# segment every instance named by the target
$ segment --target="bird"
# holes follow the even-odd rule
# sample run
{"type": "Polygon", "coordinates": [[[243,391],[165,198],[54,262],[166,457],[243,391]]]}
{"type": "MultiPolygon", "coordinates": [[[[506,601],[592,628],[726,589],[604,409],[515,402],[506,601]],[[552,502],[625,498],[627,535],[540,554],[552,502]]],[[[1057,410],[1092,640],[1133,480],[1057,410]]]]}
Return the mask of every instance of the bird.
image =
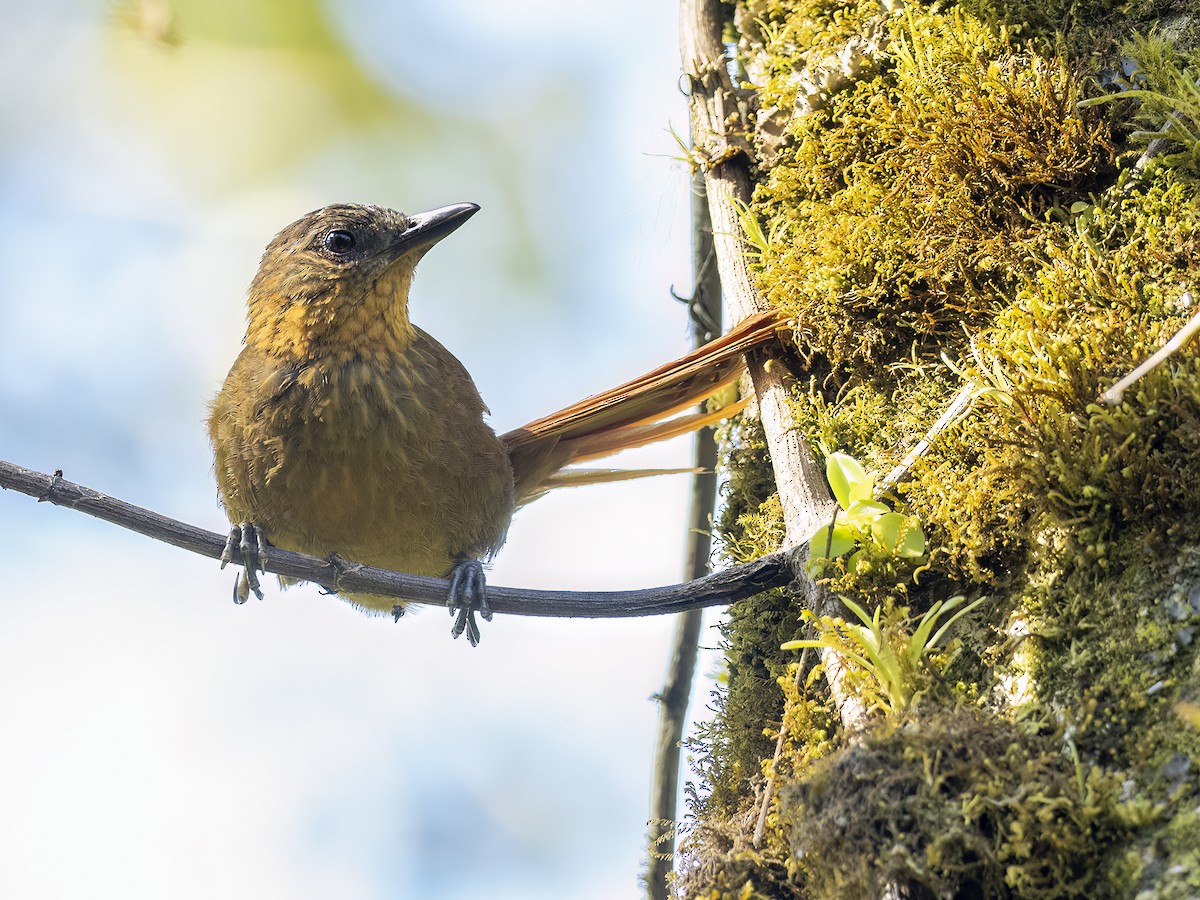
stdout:
{"type": "MultiPolygon", "coordinates": [[[[233,590],[236,603],[262,593],[257,576],[271,547],[344,559],[401,572],[450,578],[447,604],[456,619],[451,632],[475,646],[481,638],[475,612],[490,620],[483,566],[503,544],[515,510],[558,486],[594,483],[645,474],[573,465],[709,425],[741,408],[738,404],[713,411],[684,413],[741,376],[746,352],[774,338],[782,323],[774,312],[753,317],[711,343],[638,378],[501,435],[487,423],[488,410],[466,367],[439,342],[410,321],[408,304],[415,268],[426,252],[480,210],[475,203],[459,203],[411,215],[376,205],[335,204],[310,212],[280,231],[268,245],[249,289],[244,344],[209,409],[208,423],[219,499],[232,524],[221,565],[239,557],[243,567],[233,590]]],[[[374,594],[347,594],[343,598],[368,611],[402,615],[405,603],[374,594]]]]}

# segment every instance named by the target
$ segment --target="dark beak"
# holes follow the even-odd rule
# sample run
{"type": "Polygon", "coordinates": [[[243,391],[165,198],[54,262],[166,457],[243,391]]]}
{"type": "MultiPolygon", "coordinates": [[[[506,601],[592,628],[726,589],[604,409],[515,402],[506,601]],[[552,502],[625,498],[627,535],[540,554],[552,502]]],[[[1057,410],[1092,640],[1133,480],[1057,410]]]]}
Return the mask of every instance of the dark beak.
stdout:
{"type": "Polygon", "coordinates": [[[475,203],[459,203],[429,211],[406,216],[409,226],[389,249],[389,255],[396,259],[413,251],[427,250],[440,240],[454,231],[481,208],[475,203]]]}

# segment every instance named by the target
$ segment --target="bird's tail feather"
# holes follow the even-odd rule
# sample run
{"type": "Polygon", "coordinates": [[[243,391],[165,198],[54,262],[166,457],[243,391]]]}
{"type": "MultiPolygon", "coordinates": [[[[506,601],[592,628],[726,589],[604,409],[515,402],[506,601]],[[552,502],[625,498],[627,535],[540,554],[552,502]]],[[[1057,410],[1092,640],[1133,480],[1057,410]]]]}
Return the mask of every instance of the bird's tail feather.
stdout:
{"type": "Polygon", "coordinates": [[[583,482],[563,476],[563,468],[571,464],[596,459],[627,449],[667,439],[696,430],[733,415],[746,405],[742,400],[710,412],[678,413],[695,406],[737,380],[744,369],[744,354],[774,338],[785,322],[777,313],[767,312],[748,318],[726,334],[687,355],[606,392],[594,396],[501,436],[513,465],[518,503],[526,503],[554,487],[583,482]]]}

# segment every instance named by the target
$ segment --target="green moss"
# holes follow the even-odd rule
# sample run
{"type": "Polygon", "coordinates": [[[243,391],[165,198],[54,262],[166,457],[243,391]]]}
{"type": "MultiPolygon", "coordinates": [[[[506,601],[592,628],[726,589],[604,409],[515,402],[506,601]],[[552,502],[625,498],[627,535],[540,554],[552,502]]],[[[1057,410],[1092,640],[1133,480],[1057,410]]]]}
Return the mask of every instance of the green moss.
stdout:
{"type": "Polygon", "coordinates": [[[758,557],[780,545],[784,534],[782,516],[764,434],[756,420],[741,419],[717,432],[721,451],[720,467],[731,474],[722,491],[722,504],[717,530],[721,540],[722,554],[732,562],[744,562],[758,557]]]}
{"type": "Polygon", "coordinates": [[[1144,762],[1182,752],[1200,755],[1200,736],[1169,713],[1178,688],[1197,659],[1192,647],[1194,628],[1200,621],[1200,574],[1200,551],[1188,547],[1164,559],[1125,543],[1115,546],[1109,573],[1073,556],[1032,576],[1020,601],[1031,645],[1030,668],[1040,702],[1072,711],[1077,743],[1090,758],[1120,763],[1135,759],[1144,762]]]}
{"type": "MultiPolygon", "coordinates": [[[[764,733],[765,723],[779,720],[783,703],[775,682],[795,657],[779,648],[798,628],[800,613],[781,590],[761,595],[734,607],[722,628],[725,655],[724,690],[714,699],[720,714],[714,722],[702,729],[691,747],[697,766],[711,790],[705,801],[705,807],[731,816],[741,807],[747,786],[760,772],[760,761],[770,753],[770,742],[764,733]]],[[[754,558],[778,546],[783,536],[782,519],[762,430],[754,420],[743,420],[720,431],[722,464],[730,469],[732,475],[723,492],[724,506],[718,526],[724,556],[736,561],[754,558]]]]}
{"type": "Polygon", "coordinates": [[[1137,897],[1141,900],[1187,900],[1195,897],[1200,890],[1200,806],[1178,812],[1164,829],[1159,839],[1142,851],[1148,860],[1143,872],[1137,897]]]}
{"type": "MultiPolygon", "coordinates": [[[[800,611],[792,607],[784,591],[772,591],[735,606],[721,629],[726,662],[725,689],[716,700],[720,707],[719,719],[702,732],[692,747],[699,768],[712,790],[706,804],[728,816],[739,808],[748,783],[758,775],[760,760],[770,753],[770,742],[764,734],[764,723],[778,720],[782,704],[775,681],[793,658],[779,648],[798,628],[800,611]]],[[[732,473],[723,493],[724,505],[718,527],[723,555],[734,561],[750,560],[778,546],[783,538],[782,516],[762,430],[756,422],[747,419],[720,432],[722,462],[732,473]]]]}
{"type": "Polygon", "coordinates": [[[996,27],[1005,26],[1018,38],[1044,52],[1067,49],[1086,58],[1101,52],[1111,53],[1114,46],[1108,35],[1144,29],[1145,25],[1171,15],[1181,5],[1171,0],[958,0],[957,6],[964,12],[996,27]]]}
{"type": "MultiPolygon", "coordinates": [[[[934,667],[915,716],[872,719],[865,735],[841,735],[821,677],[799,691],[778,644],[800,632],[799,600],[779,591],[732,610],[725,634],[730,663],[720,709],[703,746],[703,789],[690,842],[688,897],[720,884],[721,896],[869,897],[883,883],[914,886],[915,896],[1192,896],[1199,887],[1200,732],[1192,723],[1200,698],[1200,358],[1193,344],[1140,380],[1115,407],[1099,395],[1159,347],[1196,312],[1200,291],[1200,146],[1183,131],[1153,160],[1139,131],[1198,127],[1186,104],[1200,61],[1187,43],[1196,11],[1185,3],[1031,2],[922,6],[884,20],[874,5],[772,1],[741,12],[755,22],[746,40],[747,66],[784,137],[765,157],[751,214],[769,238],[753,260],[760,291],[796,320],[801,377],[793,403],[799,429],[819,454],[846,451],[882,474],[902,459],[961,389],[974,391],[973,407],[910,470],[887,502],[921,521],[931,553],[919,572],[881,557],[859,571],[825,570],[828,587],[865,607],[922,612],[958,593],[990,600],[956,625],[958,653],[934,667]],[[801,77],[853,34],[871,32],[887,45],[853,84],[829,91],[818,111],[788,115],[804,92],[801,77]],[[1122,54],[1138,60],[1144,88],[1160,95],[1079,106],[1113,87],[1122,54]],[[778,776],[763,844],[749,849],[765,770],[778,776]],[[781,717],[790,727],[779,761],[768,763],[781,717]],[[1148,39],[1131,37],[1171,13],[1186,13],[1148,39]]],[[[721,529],[729,556],[741,560],[777,546],[784,529],[760,437],[745,429],[730,440],[735,472],[721,529]]]]}
{"type": "Polygon", "coordinates": [[[1114,79],[1121,91],[1091,100],[1092,104],[1124,100],[1132,111],[1131,124],[1137,127],[1129,133],[1130,144],[1140,152],[1144,149],[1149,156],[1158,156],[1158,163],[1185,169],[1194,175],[1200,168],[1200,88],[1197,83],[1197,75],[1200,70],[1200,50],[1181,50],[1173,41],[1153,32],[1145,36],[1137,35],[1121,47],[1129,77],[1114,79]]]}
{"type": "MultiPolygon", "coordinates": [[[[785,729],[784,752],[775,760],[762,759],[759,772],[740,771],[742,792],[737,798],[712,792],[706,796],[692,794],[690,823],[685,824],[676,884],[677,896],[691,898],[797,898],[809,896],[790,853],[788,824],[780,811],[778,792],[771,794],[761,844],[756,849],[752,840],[761,810],[762,795],[757,788],[767,778],[774,778],[776,784],[786,784],[820,758],[838,748],[836,714],[820,679],[820,669],[811,663],[804,670],[793,660],[777,681],[775,696],[782,694],[784,709],[782,720],[771,720],[762,734],[773,743],[778,738],[780,728],[785,729]]],[[[718,747],[707,740],[723,741],[729,722],[721,713],[716,724],[702,730],[703,738],[690,746],[710,762],[721,757],[718,747]]],[[[719,791],[727,781],[708,772],[709,784],[719,791]]],[[[725,696],[718,694],[718,708],[725,696]]]]}
{"type": "Polygon", "coordinates": [[[851,746],[824,760],[785,792],[784,809],[792,827],[794,849],[812,897],[875,898],[886,884],[925,888],[932,896],[1121,897],[1130,874],[1124,858],[1110,854],[1114,842],[1130,830],[1140,814],[1119,804],[1119,781],[1097,768],[1077,765],[1059,733],[1013,723],[981,711],[963,708],[926,708],[917,718],[886,721],[851,746]]]}
{"type": "Polygon", "coordinates": [[[1100,113],[1077,109],[1080,87],[1063,62],[1019,54],[1004,35],[960,15],[916,14],[893,20],[888,69],[835,96],[823,111],[792,119],[791,142],[757,193],[757,208],[784,238],[761,255],[760,287],[767,299],[800,319],[805,352],[823,357],[835,373],[893,363],[961,340],[962,328],[986,324],[1012,290],[1014,273],[1024,267],[1027,241],[1043,211],[1112,175],[1113,149],[1100,113]]]}

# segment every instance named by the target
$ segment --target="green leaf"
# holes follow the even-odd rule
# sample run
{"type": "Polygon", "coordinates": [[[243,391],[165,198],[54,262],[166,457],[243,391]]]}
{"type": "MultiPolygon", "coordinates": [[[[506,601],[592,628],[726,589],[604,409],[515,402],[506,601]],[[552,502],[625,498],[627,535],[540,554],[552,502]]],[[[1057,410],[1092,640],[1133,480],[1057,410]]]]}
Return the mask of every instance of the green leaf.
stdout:
{"type": "Polygon", "coordinates": [[[900,513],[892,512],[887,512],[873,519],[870,526],[872,534],[877,542],[890,552],[895,553],[906,517],[900,513]]]}
{"type": "Polygon", "coordinates": [[[845,517],[848,523],[864,529],[869,529],[877,518],[891,511],[888,506],[869,499],[865,501],[854,500],[845,510],[845,517]]]}
{"type": "Polygon", "coordinates": [[[896,548],[896,554],[902,558],[913,559],[923,557],[926,551],[927,542],[924,533],[915,516],[908,516],[905,521],[903,532],[899,543],[896,548]]]}
{"type": "Polygon", "coordinates": [[[870,628],[878,627],[878,611],[877,609],[874,619],[868,615],[863,607],[847,597],[840,597],[842,603],[865,625],[870,628]]]}
{"type": "MultiPolygon", "coordinates": [[[[988,598],[985,596],[979,598],[961,609],[956,614],[946,621],[929,642],[929,647],[936,647],[947,631],[959,618],[973,610],[988,598]]],[[[960,600],[966,598],[953,598],[960,600]]]]}
{"type": "Polygon", "coordinates": [[[875,489],[875,479],[874,475],[865,473],[862,479],[850,483],[850,499],[852,505],[861,504],[868,504],[874,501],[875,489]]]}
{"type": "Polygon", "coordinates": [[[823,639],[790,640],[781,645],[782,650],[792,650],[808,648],[828,649],[843,657],[849,658],[866,670],[871,671],[872,665],[869,660],[841,645],[832,641],[823,639]]]}
{"type": "Polygon", "coordinates": [[[828,558],[836,558],[854,549],[855,542],[848,528],[842,524],[834,525],[831,543],[829,537],[829,526],[823,526],[816,531],[810,540],[810,559],[826,558],[826,548],[829,547],[828,558]]]}
{"type": "Polygon", "coordinates": [[[826,474],[833,494],[839,505],[844,509],[848,509],[856,498],[861,496],[861,484],[869,478],[861,465],[852,456],[839,452],[831,453],[826,462],[826,474]]]}
{"type": "Polygon", "coordinates": [[[965,598],[959,596],[947,601],[937,601],[922,617],[917,628],[909,640],[906,654],[910,663],[915,666],[930,648],[929,636],[943,611],[947,611],[962,602],[965,598]]]}

